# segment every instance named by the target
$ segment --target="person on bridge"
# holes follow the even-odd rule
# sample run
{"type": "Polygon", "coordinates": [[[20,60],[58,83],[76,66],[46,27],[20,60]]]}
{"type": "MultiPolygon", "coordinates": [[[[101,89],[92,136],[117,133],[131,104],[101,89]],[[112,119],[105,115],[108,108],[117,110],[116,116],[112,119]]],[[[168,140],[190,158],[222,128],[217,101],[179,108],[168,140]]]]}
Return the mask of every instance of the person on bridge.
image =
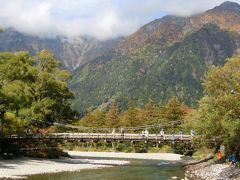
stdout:
{"type": "Polygon", "coordinates": [[[144,129],[141,133],[141,138],[144,139],[145,137],[145,133],[144,129]]]}
{"type": "Polygon", "coordinates": [[[180,130],[179,135],[180,133],[180,140],[183,140],[183,131],[180,130]]]}
{"type": "Polygon", "coordinates": [[[172,144],[174,144],[174,138],[175,140],[174,133],[174,129],[172,127],[172,144]]]}
{"type": "Polygon", "coordinates": [[[195,134],[195,131],[192,129],[191,128],[190,134],[191,136],[191,140],[195,134]]]}
{"type": "Polygon", "coordinates": [[[148,139],[149,132],[146,128],[145,133],[146,139],[148,139]]]}
{"type": "Polygon", "coordinates": [[[124,139],[124,128],[121,128],[120,130],[122,139],[124,139]]]}
{"type": "Polygon", "coordinates": [[[161,128],[160,135],[162,139],[165,139],[164,132],[163,128],[162,130],[161,128]]]}
{"type": "Polygon", "coordinates": [[[115,134],[115,128],[113,128],[112,133],[113,134],[115,134]]]}

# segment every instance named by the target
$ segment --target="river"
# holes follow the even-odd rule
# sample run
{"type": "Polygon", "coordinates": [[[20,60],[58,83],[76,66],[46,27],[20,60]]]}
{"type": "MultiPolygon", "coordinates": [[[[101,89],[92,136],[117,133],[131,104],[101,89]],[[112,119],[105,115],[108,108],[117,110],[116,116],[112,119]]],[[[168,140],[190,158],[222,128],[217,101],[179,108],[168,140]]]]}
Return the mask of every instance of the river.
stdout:
{"type": "MultiPolygon", "coordinates": [[[[29,176],[28,179],[31,180],[168,180],[174,177],[178,179],[184,179],[184,170],[178,165],[171,162],[155,160],[136,160],[132,159],[129,164],[120,166],[116,166],[109,168],[97,169],[87,170],[83,170],[76,172],[66,172],[51,174],[37,175],[29,176]]],[[[92,159],[97,159],[96,157],[92,159]]]]}

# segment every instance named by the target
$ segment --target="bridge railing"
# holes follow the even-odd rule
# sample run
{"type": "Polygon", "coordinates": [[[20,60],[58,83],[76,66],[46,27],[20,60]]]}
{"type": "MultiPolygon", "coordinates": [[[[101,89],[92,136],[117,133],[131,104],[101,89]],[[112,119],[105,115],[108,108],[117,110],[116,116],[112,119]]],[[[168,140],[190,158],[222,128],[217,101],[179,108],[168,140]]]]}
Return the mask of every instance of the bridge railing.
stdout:
{"type": "Polygon", "coordinates": [[[133,134],[127,133],[123,134],[117,133],[53,133],[49,134],[37,134],[32,136],[32,138],[49,138],[68,139],[75,139],[94,140],[139,140],[157,140],[155,141],[162,140],[191,140],[191,135],[175,135],[167,134],[163,136],[162,136],[159,134],[150,134],[146,135],[140,134],[133,134]]]}
{"type": "Polygon", "coordinates": [[[74,140],[91,141],[101,141],[99,140],[106,141],[111,141],[116,140],[123,141],[121,140],[130,141],[156,141],[154,142],[163,141],[188,141],[192,140],[193,137],[190,135],[180,135],[164,134],[166,135],[162,136],[159,134],[139,134],[123,133],[125,134],[117,133],[51,133],[47,134],[34,134],[26,136],[27,137],[14,136],[8,137],[12,139],[19,138],[19,139],[23,138],[44,139],[66,139],[66,140],[70,139],[74,140]]]}

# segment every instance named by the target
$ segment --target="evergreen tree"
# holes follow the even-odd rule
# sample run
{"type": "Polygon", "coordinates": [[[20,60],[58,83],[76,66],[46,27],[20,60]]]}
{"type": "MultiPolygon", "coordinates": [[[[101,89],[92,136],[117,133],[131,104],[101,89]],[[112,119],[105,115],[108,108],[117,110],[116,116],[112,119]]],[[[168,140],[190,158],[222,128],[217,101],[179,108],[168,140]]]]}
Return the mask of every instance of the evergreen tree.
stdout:
{"type": "Polygon", "coordinates": [[[108,127],[118,127],[119,125],[119,113],[118,106],[115,100],[112,103],[112,104],[107,114],[106,115],[105,126],[108,127]]]}
{"type": "Polygon", "coordinates": [[[97,110],[89,111],[87,112],[85,116],[81,119],[80,118],[79,124],[80,126],[89,127],[95,127],[99,128],[104,127],[105,123],[105,112],[101,109],[95,109],[97,110]]]}
{"type": "Polygon", "coordinates": [[[151,124],[155,123],[156,117],[155,108],[156,108],[152,100],[150,99],[149,99],[145,106],[144,111],[143,109],[144,113],[144,115],[143,119],[144,117],[143,121],[144,119],[144,124],[151,124]]]}
{"type": "Polygon", "coordinates": [[[142,121],[140,120],[138,114],[139,116],[139,109],[136,108],[133,100],[129,100],[128,103],[128,107],[127,111],[125,111],[122,117],[121,124],[124,126],[133,127],[138,126],[142,124],[142,121]]]}
{"type": "Polygon", "coordinates": [[[170,99],[169,100],[166,106],[166,108],[165,117],[167,121],[173,121],[182,120],[184,115],[184,111],[183,111],[181,102],[175,97],[174,97],[170,99]]]}

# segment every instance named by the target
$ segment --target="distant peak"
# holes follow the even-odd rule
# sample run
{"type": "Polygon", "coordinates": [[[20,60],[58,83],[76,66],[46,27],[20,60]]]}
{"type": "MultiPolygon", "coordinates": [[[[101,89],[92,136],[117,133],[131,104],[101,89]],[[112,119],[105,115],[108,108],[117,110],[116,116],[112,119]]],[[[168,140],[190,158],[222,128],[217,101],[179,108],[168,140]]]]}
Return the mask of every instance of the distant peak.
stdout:
{"type": "Polygon", "coordinates": [[[236,11],[240,11],[240,5],[238,3],[229,1],[225,1],[227,2],[224,2],[218,6],[213,9],[218,10],[225,10],[236,11]]]}

